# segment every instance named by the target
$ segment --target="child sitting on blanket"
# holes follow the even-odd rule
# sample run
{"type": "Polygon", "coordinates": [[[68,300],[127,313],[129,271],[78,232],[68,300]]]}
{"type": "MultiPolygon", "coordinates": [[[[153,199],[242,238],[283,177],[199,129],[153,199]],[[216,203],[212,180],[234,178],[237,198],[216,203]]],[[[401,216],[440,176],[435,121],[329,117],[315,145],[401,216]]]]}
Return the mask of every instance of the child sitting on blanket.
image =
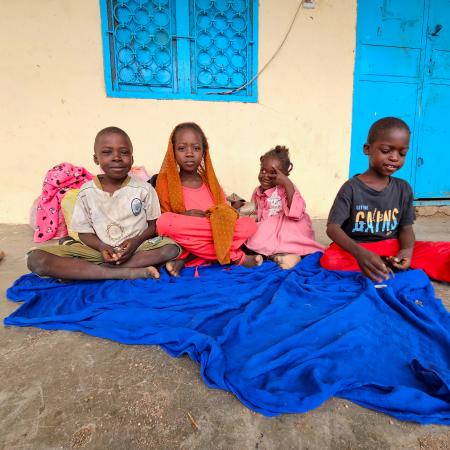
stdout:
{"type": "Polygon", "coordinates": [[[80,241],[69,241],[64,245],[54,245],[32,249],[28,257],[28,268],[39,275],[75,280],[155,278],[160,276],[154,265],[162,264],[176,257],[180,252],[180,247],[170,239],[156,236],[156,220],[160,215],[160,208],[156,192],[148,183],[129,177],[128,173],[133,163],[133,148],[129,137],[121,128],[109,127],[100,131],[95,138],[94,149],[94,162],[99,165],[104,173],[96,176],[93,180],[83,185],[78,194],[72,217],[71,229],[79,234],[80,241]]]}
{"type": "Polygon", "coordinates": [[[178,276],[185,264],[198,265],[207,262],[232,263],[252,267],[262,263],[262,257],[258,255],[245,255],[240,247],[256,231],[256,225],[253,219],[247,217],[239,218],[235,209],[228,205],[221,187],[217,179],[212,165],[208,143],[205,134],[196,123],[183,123],[176,126],[170,136],[166,155],[156,181],[156,186],[163,213],[157,222],[157,228],[160,235],[169,236],[184,248],[185,252],[176,260],[165,265],[171,275],[178,276]]]}
{"type": "Polygon", "coordinates": [[[432,279],[450,282],[450,242],[416,242],[412,225],[415,219],[412,190],[407,181],[391,176],[403,166],[408,151],[410,139],[410,129],[404,121],[394,117],[388,117],[376,121],[370,128],[366,142],[363,147],[364,152],[368,157],[369,167],[364,173],[356,175],[346,182],[339,191],[329,214],[327,229],[328,236],[334,241],[321,258],[321,264],[325,269],[362,271],[365,275],[377,282],[389,278],[389,270],[404,270],[410,267],[423,269],[432,279]]]}
{"type": "Polygon", "coordinates": [[[324,247],[315,241],[310,217],[306,212],[305,202],[297,188],[290,179],[289,175],[293,167],[289,157],[289,150],[283,146],[277,146],[260,157],[260,170],[258,178],[261,185],[255,189],[251,201],[255,203],[257,218],[257,232],[247,240],[246,247],[255,252],[266,256],[275,261],[283,269],[289,269],[299,262],[302,256],[318,251],[323,251],[324,247]]]}

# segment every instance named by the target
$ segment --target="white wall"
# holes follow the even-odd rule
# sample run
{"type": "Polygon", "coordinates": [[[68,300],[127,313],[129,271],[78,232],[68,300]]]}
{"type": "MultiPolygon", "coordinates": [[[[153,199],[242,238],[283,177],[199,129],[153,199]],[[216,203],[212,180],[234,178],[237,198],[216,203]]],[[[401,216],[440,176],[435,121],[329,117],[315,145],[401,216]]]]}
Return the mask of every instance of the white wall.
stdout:
{"type": "MultiPolygon", "coordinates": [[[[4,3],[0,17],[0,85],[1,89],[0,136],[4,147],[2,152],[0,200],[0,223],[27,223],[32,200],[39,195],[44,174],[53,165],[65,161],[97,171],[92,159],[93,139],[97,131],[105,126],[116,125],[128,131],[134,145],[136,163],[144,165],[150,173],[159,168],[171,129],[180,121],[196,121],[201,125],[209,139],[216,171],[226,191],[233,191],[248,197],[257,183],[259,155],[277,144],[285,144],[291,149],[294,166],[292,177],[306,199],[309,212],[313,217],[325,217],[338,188],[348,176],[355,36],[356,0],[318,0],[316,10],[301,10],[290,36],[279,54],[259,79],[259,102],[255,104],[185,101],[168,101],[106,98],[104,83],[101,33],[98,0],[16,0],[4,3]]],[[[259,10],[259,66],[268,60],[280,43],[296,10],[298,0],[263,0],[259,10]]]]}

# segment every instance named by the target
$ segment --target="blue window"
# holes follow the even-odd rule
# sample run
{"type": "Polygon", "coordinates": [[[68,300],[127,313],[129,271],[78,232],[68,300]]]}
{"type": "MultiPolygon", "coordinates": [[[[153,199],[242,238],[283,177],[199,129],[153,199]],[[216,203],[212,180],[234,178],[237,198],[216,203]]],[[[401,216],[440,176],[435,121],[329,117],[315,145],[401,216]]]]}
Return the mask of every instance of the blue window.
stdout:
{"type": "Polygon", "coordinates": [[[253,78],[257,71],[257,0],[100,0],[104,54],[105,82],[108,96],[119,97],[170,99],[186,99],[251,102],[257,102],[257,83],[253,78]]]}

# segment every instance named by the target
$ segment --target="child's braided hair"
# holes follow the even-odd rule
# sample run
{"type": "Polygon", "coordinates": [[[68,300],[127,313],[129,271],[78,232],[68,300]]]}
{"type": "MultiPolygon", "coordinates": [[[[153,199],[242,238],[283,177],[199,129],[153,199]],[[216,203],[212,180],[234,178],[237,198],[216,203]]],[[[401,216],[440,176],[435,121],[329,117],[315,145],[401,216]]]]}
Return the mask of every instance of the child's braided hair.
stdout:
{"type": "Polygon", "coordinates": [[[273,148],[260,157],[260,162],[263,162],[264,159],[269,158],[277,159],[280,161],[282,169],[285,173],[289,174],[293,170],[293,165],[289,157],[289,149],[284,146],[278,145],[273,148]]]}

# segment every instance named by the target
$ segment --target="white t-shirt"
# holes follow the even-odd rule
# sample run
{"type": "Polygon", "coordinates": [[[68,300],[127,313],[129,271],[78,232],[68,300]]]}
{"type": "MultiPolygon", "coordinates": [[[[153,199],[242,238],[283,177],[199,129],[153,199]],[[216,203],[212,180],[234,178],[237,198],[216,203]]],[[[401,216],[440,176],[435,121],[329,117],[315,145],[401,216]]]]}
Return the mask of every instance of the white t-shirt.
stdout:
{"type": "Polygon", "coordinates": [[[101,241],[112,246],[117,246],[125,240],[140,235],[148,226],[147,221],[157,219],[161,214],[157,193],[150,184],[131,177],[127,177],[120,189],[111,194],[103,190],[99,180],[96,176],[92,181],[85,183],[79,191],[72,216],[71,229],[78,233],[95,233],[101,241]]]}

